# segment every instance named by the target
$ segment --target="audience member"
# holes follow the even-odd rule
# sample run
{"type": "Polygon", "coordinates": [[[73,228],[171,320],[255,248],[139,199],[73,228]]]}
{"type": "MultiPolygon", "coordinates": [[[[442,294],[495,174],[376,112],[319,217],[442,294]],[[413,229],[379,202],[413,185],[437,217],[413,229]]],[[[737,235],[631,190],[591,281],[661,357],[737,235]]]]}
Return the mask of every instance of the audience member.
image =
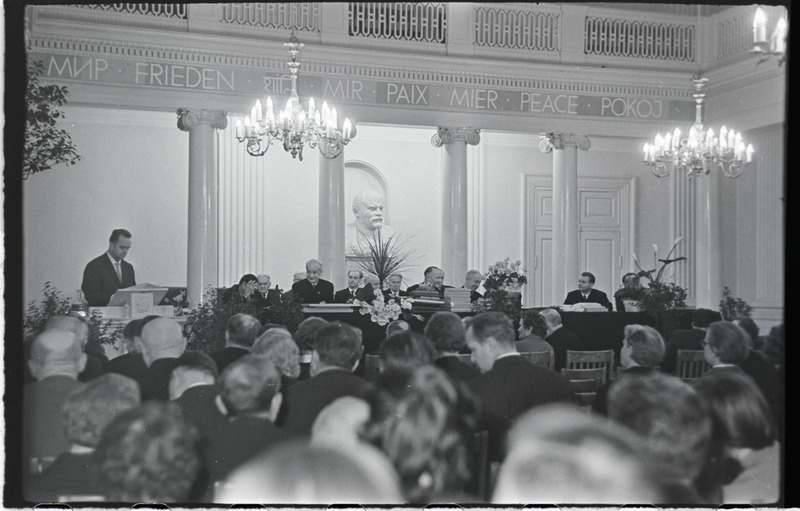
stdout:
{"type": "Polygon", "coordinates": [[[475,498],[465,496],[466,485],[471,481],[475,465],[472,439],[476,431],[476,403],[473,396],[455,385],[441,369],[431,366],[423,366],[413,369],[391,369],[382,375],[378,388],[368,396],[371,412],[369,420],[364,430],[364,438],[380,448],[392,462],[400,478],[406,501],[413,503],[468,501],[475,498]]]}
{"type": "MultiPolygon", "coordinates": [[[[624,374],[629,376],[644,375],[648,374],[657,368],[664,355],[665,348],[662,336],[658,331],[649,326],[631,324],[625,326],[623,343],[620,353],[620,368],[618,372],[618,377],[624,374]]],[[[601,415],[607,415],[607,397],[609,388],[614,382],[609,380],[597,389],[591,410],[601,415]]]]}
{"type": "Polygon", "coordinates": [[[400,288],[403,278],[401,274],[397,273],[392,273],[386,278],[387,289],[383,291],[384,297],[387,304],[391,299],[398,303],[401,301],[401,297],[408,296],[408,293],[400,288]]]}
{"type": "Polygon", "coordinates": [[[607,308],[609,312],[612,311],[612,305],[605,292],[593,289],[595,282],[595,276],[589,272],[582,272],[578,279],[578,289],[568,293],[564,301],[564,305],[572,305],[580,303],[597,303],[602,305],[607,308]]]}
{"type": "Polygon", "coordinates": [[[669,342],[665,348],[665,353],[660,368],[663,373],[676,374],[677,350],[703,350],[702,342],[705,337],[708,328],[710,324],[720,319],[719,313],[706,308],[698,308],[693,311],[692,316],[692,329],[688,330],[682,329],[675,329],[670,337],[669,342]]]}
{"type": "Polygon", "coordinates": [[[509,454],[500,468],[492,499],[492,504],[589,504],[596,505],[651,504],[663,501],[663,497],[653,476],[642,463],[636,447],[642,440],[630,430],[609,420],[587,414],[572,405],[550,404],[525,413],[515,423],[509,433],[509,454]]]}
{"type": "Polygon", "coordinates": [[[126,353],[111,359],[105,367],[105,373],[114,373],[123,375],[138,381],[142,378],[148,367],[144,362],[140,348],[140,339],[137,343],[137,338],[141,339],[141,333],[142,329],[146,323],[158,317],[157,315],[150,315],[143,318],[137,319],[133,319],[126,324],[122,331],[122,335],[126,353]]]}
{"type": "Polygon", "coordinates": [[[311,432],[311,445],[325,445],[345,449],[361,444],[361,435],[370,415],[370,405],[363,399],[351,396],[345,396],[338,398],[321,410],[314,422],[311,432]]]}
{"type": "Polygon", "coordinates": [[[181,327],[176,321],[165,317],[158,317],[147,323],[142,329],[142,335],[139,341],[143,359],[148,368],[139,381],[143,401],[153,399],[164,401],[169,400],[169,385],[171,373],[176,365],[178,358],[184,351],[186,343],[181,327]]]}
{"type": "Polygon", "coordinates": [[[468,271],[465,276],[465,284],[461,287],[470,290],[470,301],[473,303],[484,296],[478,290],[483,280],[483,275],[479,270],[473,269],[468,271]]]}
{"type": "Polygon", "coordinates": [[[61,409],[70,393],[84,385],[76,379],[86,363],[86,355],[83,351],[80,341],[73,331],[53,329],[40,333],[32,342],[30,359],[28,363],[31,373],[36,381],[25,385],[23,389],[23,458],[27,473],[36,471],[40,462],[51,460],[69,448],[69,443],[61,426],[61,409]]]}
{"type": "Polygon", "coordinates": [[[170,376],[169,389],[169,396],[170,400],[176,400],[183,396],[190,389],[212,386],[215,384],[218,373],[216,364],[211,357],[199,351],[191,350],[186,350],[177,360],[170,376]]]}
{"type": "Polygon", "coordinates": [[[38,476],[32,478],[25,493],[26,500],[37,502],[59,502],[61,497],[72,496],[99,496],[103,493],[98,480],[98,475],[92,459],[92,453],[97,445],[103,429],[117,415],[140,404],[140,393],[138,384],[130,378],[117,374],[108,374],[100,376],[69,394],[61,411],[61,422],[70,445],[69,450],[61,454],[38,476]]]}
{"type": "Polygon", "coordinates": [[[351,270],[347,272],[348,287],[335,292],[334,297],[334,303],[352,303],[356,298],[356,293],[359,289],[363,277],[363,273],[359,270],[351,270]]]}
{"type": "Polygon", "coordinates": [[[784,325],[781,323],[771,328],[768,336],[761,350],[762,356],[772,365],[778,369],[783,375],[785,346],[784,335],[784,325]]]}
{"type": "Polygon", "coordinates": [[[543,316],[532,310],[522,312],[518,329],[518,339],[515,344],[516,348],[518,352],[541,352],[546,351],[550,353],[550,368],[553,369],[555,364],[555,355],[554,348],[544,338],[548,332],[547,324],[543,316]]]}
{"type": "Polygon", "coordinates": [[[398,477],[391,464],[380,451],[368,444],[351,445],[344,449],[308,444],[304,439],[279,445],[255,458],[232,473],[215,497],[216,503],[233,504],[262,504],[266,502],[278,504],[328,505],[335,502],[357,504],[399,504],[403,502],[399,487],[398,477]]]}
{"type": "Polygon", "coordinates": [[[332,322],[319,329],[314,340],[310,366],[310,379],[299,381],[287,389],[284,397],[285,417],[278,420],[278,425],[305,434],[310,434],[313,423],[320,411],[337,398],[348,395],[359,397],[368,389],[368,382],[351,374],[358,364],[362,354],[362,341],[359,333],[349,325],[338,322],[332,322]]]}
{"type": "Polygon", "coordinates": [[[743,329],[747,334],[749,338],[748,347],[752,350],[757,350],[761,348],[760,329],[753,319],[747,316],[738,316],[730,321],[743,329]]]}
{"type": "Polygon", "coordinates": [[[293,339],[298,346],[301,354],[300,366],[301,370],[298,380],[304,380],[310,378],[310,365],[314,339],[319,329],[328,324],[327,321],[319,317],[312,316],[301,321],[293,335],[293,339]]]}
{"type": "Polygon", "coordinates": [[[514,347],[515,337],[512,321],[505,314],[497,312],[487,312],[476,315],[466,331],[466,342],[472,353],[472,360],[483,373],[468,384],[478,397],[482,408],[482,421],[489,434],[489,458],[500,462],[505,454],[505,437],[508,429],[518,416],[530,408],[547,403],[562,401],[576,403],[576,398],[568,380],[546,368],[532,364],[520,356],[514,347]]]}
{"type": "Polygon", "coordinates": [[[425,335],[433,344],[435,351],[435,365],[446,372],[449,377],[456,381],[469,382],[481,374],[473,365],[462,362],[457,355],[465,346],[465,327],[459,316],[451,312],[441,311],[433,314],[428,321],[424,331],[425,335]]]}
{"type": "Polygon", "coordinates": [[[544,340],[553,347],[555,358],[553,367],[554,371],[559,372],[566,366],[567,350],[580,351],[588,350],[583,342],[574,334],[563,327],[561,317],[558,311],[554,309],[544,309],[539,313],[545,321],[547,325],[547,334],[544,340]]]}
{"type": "Polygon", "coordinates": [[[778,441],[778,432],[769,406],[761,393],[752,380],[743,375],[732,372],[721,372],[693,381],[693,385],[706,408],[710,410],[713,423],[714,441],[722,446],[722,455],[736,462],[738,469],[734,474],[734,478],[725,478],[725,474],[719,474],[719,479],[724,485],[722,489],[722,504],[779,505],[780,495],[781,445],[778,441]]]}
{"type": "Polygon", "coordinates": [[[412,330],[408,322],[402,319],[398,319],[389,323],[386,328],[386,338],[397,333],[406,332],[412,330]]]}
{"type": "Polygon", "coordinates": [[[316,259],[311,259],[306,264],[306,278],[297,282],[292,285],[292,291],[294,295],[294,299],[302,303],[309,303],[313,304],[320,303],[333,303],[334,299],[334,289],[332,283],[321,278],[323,265],[316,259]]]}
{"type": "Polygon", "coordinates": [[[608,392],[608,413],[610,418],[628,427],[644,438],[636,445],[648,469],[657,475],[663,489],[669,492],[668,500],[657,504],[677,505],[682,504],[704,504],[694,485],[704,466],[711,438],[711,420],[708,412],[703,406],[695,391],[686,383],[675,377],[655,371],[644,375],[621,375],[608,392]]]}
{"type": "Polygon", "coordinates": [[[259,337],[263,334],[267,332],[268,330],[276,328],[286,329],[286,326],[282,324],[276,323],[262,323],[262,324],[258,331],[257,337],[259,337]]]}
{"type": "Polygon", "coordinates": [[[105,351],[97,339],[90,339],[90,327],[89,322],[84,316],[72,315],[60,315],[51,317],[46,323],[44,330],[58,329],[71,331],[76,335],[87,357],[86,365],[78,377],[79,381],[86,382],[102,374],[108,361],[105,351]]]}
{"type": "Polygon", "coordinates": [[[221,428],[227,423],[227,411],[218,395],[218,390],[216,384],[218,373],[216,363],[206,354],[192,350],[186,350],[177,360],[170,379],[170,397],[181,410],[185,418],[195,426],[204,438],[221,428]]]}
{"type": "Polygon", "coordinates": [[[211,357],[217,365],[219,372],[221,372],[231,363],[249,352],[261,327],[261,323],[253,315],[242,313],[237,313],[229,319],[225,333],[225,348],[219,351],[212,353],[211,357]]]}
{"type": "Polygon", "coordinates": [[[290,332],[283,328],[274,328],[263,334],[256,339],[251,349],[251,354],[268,359],[275,365],[281,377],[281,388],[286,388],[296,382],[300,374],[300,367],[299,360],[300,354],[299,349],[290,332]]]}
{"type": "Polygon", "coordinates": [[[409,331],[395,334],[385,339],[381,344],[379,355],[379,370],[382,372],[394,368],[417,368],[431,363],[433,359],[434,348],[430,340],[423,335],[416,332],[409,331]]]}
{"type": "Polygon", "coordinates": [[[170,403],[150,402],[126,411],[116,417],[103,431],[94,455],[107,501],[129,503],[152,502],[175,503],[197,501],[202,477],[198,434],[194,427],[183,418],[178,408],[170,403]]]}

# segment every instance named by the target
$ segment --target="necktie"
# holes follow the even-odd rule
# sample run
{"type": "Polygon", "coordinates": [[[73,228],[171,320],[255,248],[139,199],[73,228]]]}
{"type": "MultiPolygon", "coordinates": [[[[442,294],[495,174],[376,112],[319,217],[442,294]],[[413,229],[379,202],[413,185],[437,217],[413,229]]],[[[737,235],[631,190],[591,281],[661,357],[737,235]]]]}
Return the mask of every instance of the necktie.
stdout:
{"type": "Polygon", "coordinates": [[[122,276],[120,264],[119,262],[115,262],[115,267],[116,273],[120,282],[122,282],[122,276]]]}

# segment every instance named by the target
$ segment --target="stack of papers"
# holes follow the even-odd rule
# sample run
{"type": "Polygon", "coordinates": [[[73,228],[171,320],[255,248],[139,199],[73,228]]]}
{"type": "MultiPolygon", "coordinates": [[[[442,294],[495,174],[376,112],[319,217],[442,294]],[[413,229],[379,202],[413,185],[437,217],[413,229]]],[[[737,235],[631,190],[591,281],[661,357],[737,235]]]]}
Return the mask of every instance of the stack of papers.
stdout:
{"type": "Polygon", "coordinates": [[[451,311],[456,312],[468,312],[472,311],[470,298],[471,292],[469,289],[461,288],[446,288],[444,291],[445,297],[449,299],[451,303],[451,311]]]}

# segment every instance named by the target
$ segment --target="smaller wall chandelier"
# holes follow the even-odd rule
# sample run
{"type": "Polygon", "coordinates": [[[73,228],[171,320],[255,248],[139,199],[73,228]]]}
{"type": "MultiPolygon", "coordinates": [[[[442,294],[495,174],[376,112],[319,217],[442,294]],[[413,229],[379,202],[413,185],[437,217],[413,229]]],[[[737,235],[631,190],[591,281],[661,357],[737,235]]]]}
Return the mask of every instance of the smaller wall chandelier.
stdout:
{"type": "Polygon", "coordinates": [[[297,56],[304,45],[298,42],[292,32],[289,43],[283,43],[289,50],[291,60],[288,64],[291,75],[291,96],[276,118],[273,109],[272,97],[267,97],[263,104],[259,98],[252,107],[250,115],[245,117],[243,125],[240,119],[236,121],[236,139],[241,143],[246,141],[246,151],[253,156],[263,156],[275,140],[281,141],[286,152],[290,152],[293,158],[303,159],[303,149],[306,144],[311,148],[318,147],[321,154],[326,158],[332,159],[340,155],[343,147],[356,135],[356,126],[349,119],[345,119],[340,130],[338,126],[337,110],[324,101],[321,110],[317,110],[313,97],[308,100],[308,111],[303,109],[297,91],[297,75],[300,65],[297,61],[297,56]]]}
{"type": "Polygon", "coordinates": [[[758,59],[757,65],[770,59],[774,55],[780,67],[786,59],[788,24],[786,18],[783,15],[778,21],[770,38],[767,40],[767,17],[763,9],[759,7],[755,13],[753,21],[753,47],[751,51],[758,59]]]}
{"type": "Polygon", "coordinates": [[[712,168],[719,168],[726,177],[738,177],[746,166],[751,163],[754,152],[753,146],[745,144],[741,134],[722,126],[717,134],[710,127],[706,132],[702,120],[702,105],[705,94],[703,90],[708,79],[695,76],[692,81],[695,85],[696,119],[687,136],[683,139],[681,130],[677,128],[663,135],[657,133],[653,144],[645,143],[643,147],[645,163],[651,166],[653,174],[658,177],[670,176],[671,170],[684,172],[689,180],[702,174],[709,174],[712,168]]]}

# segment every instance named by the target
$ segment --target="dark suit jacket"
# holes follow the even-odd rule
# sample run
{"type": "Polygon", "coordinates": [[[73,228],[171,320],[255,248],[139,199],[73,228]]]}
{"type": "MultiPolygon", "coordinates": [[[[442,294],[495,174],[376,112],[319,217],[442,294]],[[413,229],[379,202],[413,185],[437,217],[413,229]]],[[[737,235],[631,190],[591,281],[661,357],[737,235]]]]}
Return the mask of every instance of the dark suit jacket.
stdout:
{"type": "MultiPolygon", "coordinates": [[[[352,303],[352,298],[355,297],[351,295],[349,287],[335,292],[334,297],[334,303],[352,303]]],[[[358,292],[360,288],[356,288],[354,294],[358,292]]]]}
{"type": "Polygon", "coordinates": [[[556,402],[578,403],[568,380],[562,376],[546,368],[534,365],[519,356],[510,356],[496,360],[492,369],[471,381],[468,385],[478,397],[481,404],[482,412],[481,420],[483,427],[489,431],[489,451],[491,461],[501,461],[505,455],[505,438],[508,430],[521,414],[534,406],[556,402]]]}
{"type": "Polygon", "coordinates": [[[699,329],[677,329],[673,331],[665,350],[664,356],[659,366],[661,371],[670,374],[674,374],[676,370],[677,358],[677,350],[702,350],[703,347],[701,343],[705,337],[706,331],[699,329]]]}
{"type": "Polygon", "coordinates": [[[141,379],[147,370],[147,367],[141,354],[137,352],[132,352],[121,355],[109,361],[105,368],[105,373],[114,373],[123,375],[138,381],[141,379]]]}
{"type": "Polygon", "coordinates": [[[132,265],[122,259],[121,264],[122,282],[117,276],[114,266],[111,262],[106,252],[89,262],[85,268],[81,288],[89,306],[107,306],[112,295],[119,289],[136,285],[135,273],[132,265]]]}
{"type": "Polygon", "coordinates": [[[396,299],[392,296],[392,292],[388,289],[382,291],[384,298],[384,300],[387,304],[390,300],[399,303],[403,297],[407,297],[408,293],[403,290],[398,290],[398,298],[396,299]]]}
{"type": "Polygon", "coordinates": [[[310,303],[314,304],[324,302],[329,303],[333,303],[334,297],[334,288],[331,282],[321,279],[320,278],[315,289],[306,278],[297,282],[292,285],[292,291],[296,299],[301,303],[310,303]]]}
{"type": "Polygon", "coordinates": [[[243,348],[230,346],[211,354],[210,356],[215,362],[220,373],[230,364],[239,358],[249,353],[249,350],[243,348]]]}
{"type": "Polygon", "coordinates": [[[445,356],[439,358],[434,361],[434,365],[445,371],[452,380],[457,381],[461,381],[467,383],[481,375],[480,371],[472,365],[464,363],[455,356],[445,356]]]}
{"type": "Polygon", "coordinates": [[[580,303],[598,303],[604,306],[610,311],[612,311],[613,307],[607,296],[604,292],[595,289],[591,289],[588,298],[584,299],[580,290],[570,291],[565,299],[564,304],[568,305],[572,305],[580,303]]]}
{"type": "Polygon", "coordinates": [[[275,288],[276,289],[268,289],[266,298],[259,290],[254,291],[254,300],[258,303],[259,307],[264,308],[270,306],[276,306],[280,304],[281,300],[281,293],[279,289],[275,288]]]}
{"type": "Polygon", "coordinates": [[[300,380],[286,390],[284,397],[282,408],[286,407],[277,425],[304,434],[310,434],[314,421],[321,410],[336,399],[345,396],[363,397],[371,386],[368,382],[344,370],[333,369],[325,371],[305,380],[300,380]]]}
{"type": "Polygon", "coordinates": [[[177,358],[164,357],[153,361],[139,381],[141,393],[142,401],[151,400],[169,401],[169,384],[171,373],[177,363],[177,358]]]}
{"type": "Polygon", "coordinates": [[[738,365],[742,371],[753,379],[772,409],[776,423],[781,427],[784,414],[785,403],[784,398],[783,382],[777,369],[768,362],[757,352],[750,349],[747,358],[738,365]]]}
{"type": "Polygon", "coordinates": [[[64,452],[57,457],[42,473],[31,477],[26,482],[24,494],[25,499],[35,502],[58,502],[59,496],[73,495],[104,495],[104,490],[99,480],[95,464],[91,453],[79,454],[64,452]]]}
{"type": "Polygon", "coordinates": [[[199,385],[186,389],[183,394],[173,401],[182,409],[184,417],[189,421],[196,425],[202,436],[207,437],[227,424],[228,419],[216,405],[217,386],[212,384],[207,385],[199,385]]]}
{"type": "Polygon", "coordinates": [[[545,338],[545,341],[553,347],[555,356],[554,371],[559,372],[566,366],[566,355],[568,350],[579,351],[585,351],[587,348],[580,339],[571,332],[566,330],[563,326],[545,338]]]}

